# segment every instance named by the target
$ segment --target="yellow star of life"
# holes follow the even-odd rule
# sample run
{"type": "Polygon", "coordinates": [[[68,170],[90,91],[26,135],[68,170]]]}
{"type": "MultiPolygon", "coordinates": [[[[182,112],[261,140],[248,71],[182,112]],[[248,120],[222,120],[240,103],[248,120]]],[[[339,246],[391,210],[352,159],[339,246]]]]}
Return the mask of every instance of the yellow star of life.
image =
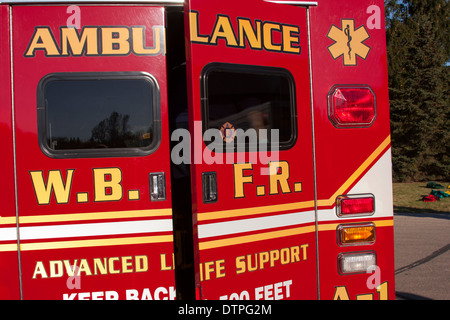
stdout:
{"type": "Polygon", "coordinates": [[[341,29],[333,25],[327,35],[331,39],[336,42],[327,48],[335,60],[341,56],[343,56],[343,60],[344,66],[357,66],[357,56],[358,56],[365,60],[370,51],[370,47],[362,43],[370,37],[364,25],[355,30],[355,21],[352,19],[341,19],[341,29]]]}

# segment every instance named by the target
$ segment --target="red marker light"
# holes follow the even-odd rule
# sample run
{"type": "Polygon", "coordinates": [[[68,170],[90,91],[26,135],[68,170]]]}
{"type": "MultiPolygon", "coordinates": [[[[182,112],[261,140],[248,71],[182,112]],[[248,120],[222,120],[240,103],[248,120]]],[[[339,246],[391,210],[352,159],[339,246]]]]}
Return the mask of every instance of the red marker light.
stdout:
{"type": "Polygon", "coordinates": [[[376,118],[376,102],[375,95],[369,87],[335,86],[330,92],[328,97],[329,101],[329,116],[334,125],[339,128],[344,127],[370,127],[376,118]]]}
{"type": "Polygon", "coordinates": [[[355,215],[372,215],[375,211],[375,203],[373,195],[353,195],[349,196],[338,196],[336,203],[336,207],[338,216],[355,215]]]}

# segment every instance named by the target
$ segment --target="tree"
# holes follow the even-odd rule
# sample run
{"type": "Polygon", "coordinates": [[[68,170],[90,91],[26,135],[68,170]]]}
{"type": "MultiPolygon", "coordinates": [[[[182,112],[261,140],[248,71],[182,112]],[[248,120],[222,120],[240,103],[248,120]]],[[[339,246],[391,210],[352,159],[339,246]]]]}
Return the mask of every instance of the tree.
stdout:
{"type": "Polygon", "coordinates": [[[444,36],[448,34],[448,15],[449,9],[448,2],[444,0],[413,0],[397,1],[391,0],[386,2],[386,11],[389,79],[393,165],[394,181],[437,179],[449,179],[449,170],[450,166],[449,155],[450,136],[449,89],[449,72],[447,67],[449,39],[444,36]]]}
{"type": "Polygon", "coordinates": [[[97,124],[97,126],[92,129],[92,135],[91,140],[100,145],[111,148],[120,148],[127,147],[126,141],[132,140],[132,133],[130,132],[128,124],[130,116],[128,115],[123,115],[116,112],[112,112],[110,116],[97,124]]]}

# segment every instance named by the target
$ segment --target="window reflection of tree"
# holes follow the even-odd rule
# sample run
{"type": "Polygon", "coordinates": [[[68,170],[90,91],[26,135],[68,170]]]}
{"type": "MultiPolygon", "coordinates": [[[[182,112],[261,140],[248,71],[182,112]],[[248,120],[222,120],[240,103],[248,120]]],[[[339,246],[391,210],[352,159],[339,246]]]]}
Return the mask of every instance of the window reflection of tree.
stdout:
{"type": "Polygon", "coordinates": [[[109,117],[102,120],[92,129],[90,139],[84,141],[77,137],[54,137],[51,148],[60,150],[69,149],[87,149],[110,148],[119,148],[142,147],[150,146],[152,140],[151,131],[151,126],[146,130],[132,130],[129,125],[130,117],[129,113],[124,115],[117,112],[112,112],[109,117]]]}
{"type": "Polygon", "coordinates": [[[129,131],[129,121],[130,115],[123,115],[113,111],[109,117],[101,121],[92,129],[92,133],[91,140],[93,141],[101,147],[102,145],[106,146],[110,148],[120,148],[127,147],[127,142],[133,140],[133,133],[129,131]]]}

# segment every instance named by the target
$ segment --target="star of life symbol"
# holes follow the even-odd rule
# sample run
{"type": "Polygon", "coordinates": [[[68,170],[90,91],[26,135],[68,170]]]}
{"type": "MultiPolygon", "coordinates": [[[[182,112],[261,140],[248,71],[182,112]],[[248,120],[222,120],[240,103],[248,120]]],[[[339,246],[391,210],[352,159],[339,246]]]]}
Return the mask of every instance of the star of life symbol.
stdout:
{"type": "Polygon", "coordinates": [[[363,43],[366,40],[370,37],[364,25],[355,30],[355,21],[352,19],[341,19],[341,24],[342,28],[332,25],[327,35],[332,40],[336,42],[327,48],[335,60],[341,56],[343,56],[343,62],[344,66],[357,66],[357,56],[365,60],[368,55],[371,48],[363,43]]]}

